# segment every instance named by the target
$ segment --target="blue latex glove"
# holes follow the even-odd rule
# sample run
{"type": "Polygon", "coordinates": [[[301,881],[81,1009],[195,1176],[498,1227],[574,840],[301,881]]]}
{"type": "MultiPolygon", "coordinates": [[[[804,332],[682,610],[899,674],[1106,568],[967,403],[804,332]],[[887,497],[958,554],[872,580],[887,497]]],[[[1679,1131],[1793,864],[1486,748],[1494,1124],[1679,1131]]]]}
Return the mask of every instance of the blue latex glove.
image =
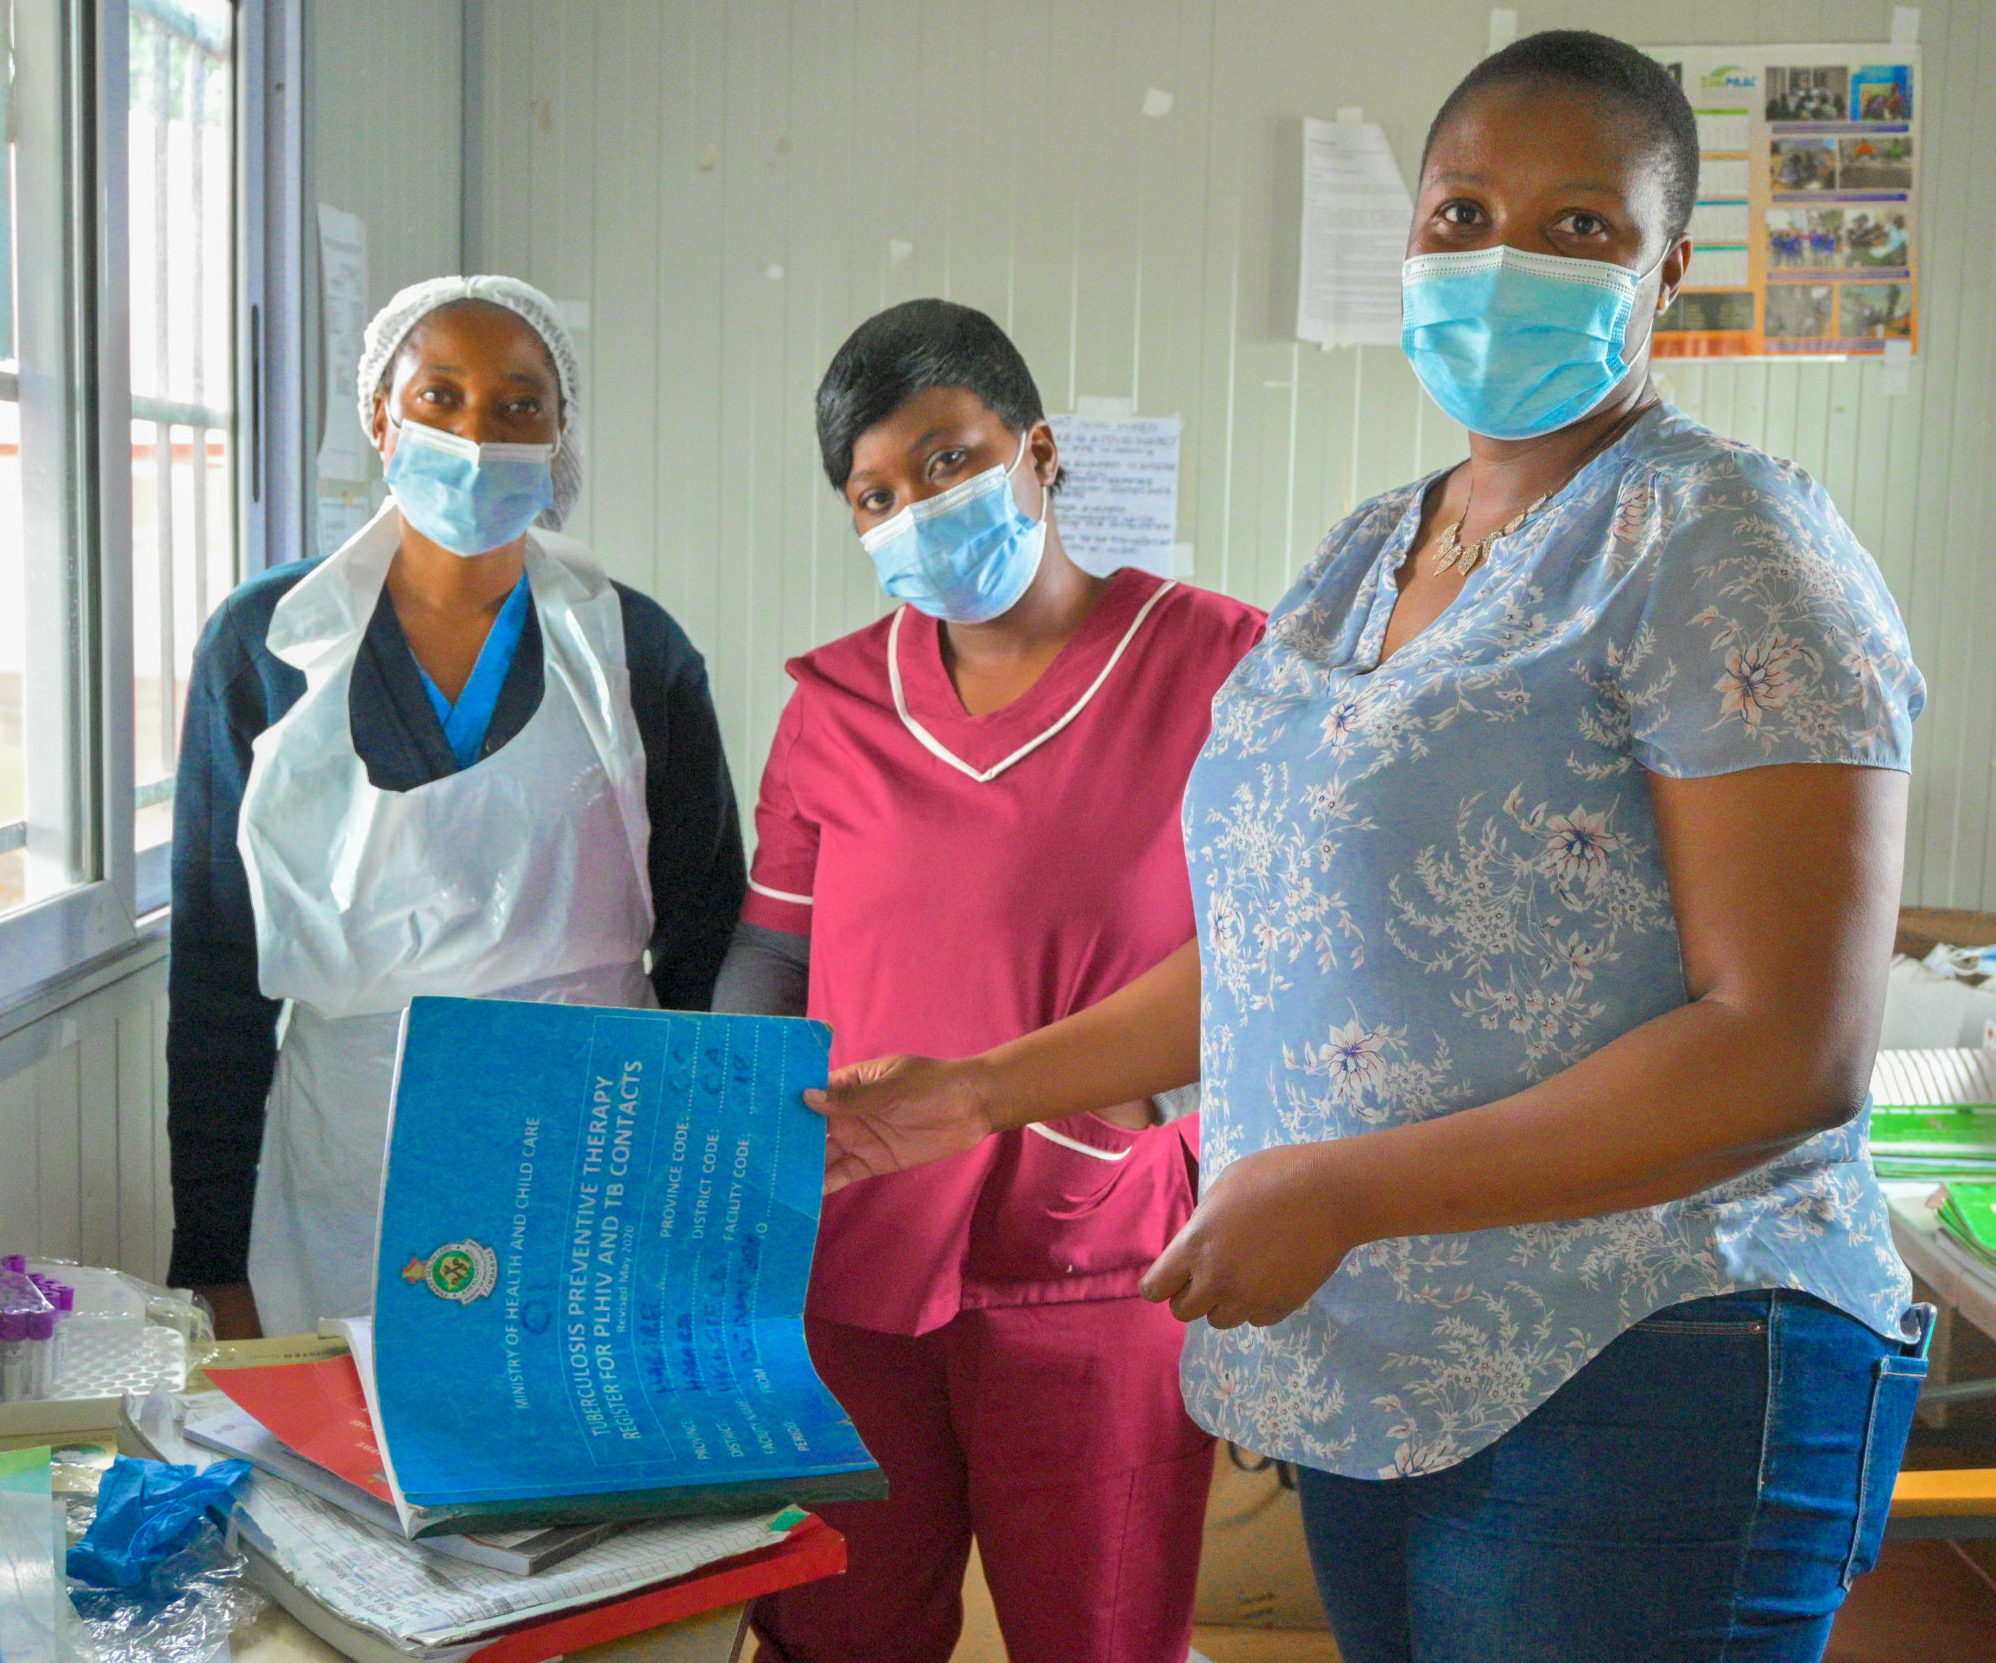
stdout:
{"type": "Polygon", "coordinates": [[[199,1472],[191,1466],[118,1456],[100,1483],[96,1516],[84,1536],[67,1553],[67,1571],[73,1578],[96,1587],[130,1590],[145,1587],[156,1567],[194,1543],[205,1530],[226,1519],[234,1505],[234,1496],[252,1473],[248,1461],[222,1460],[199,1472]]]}

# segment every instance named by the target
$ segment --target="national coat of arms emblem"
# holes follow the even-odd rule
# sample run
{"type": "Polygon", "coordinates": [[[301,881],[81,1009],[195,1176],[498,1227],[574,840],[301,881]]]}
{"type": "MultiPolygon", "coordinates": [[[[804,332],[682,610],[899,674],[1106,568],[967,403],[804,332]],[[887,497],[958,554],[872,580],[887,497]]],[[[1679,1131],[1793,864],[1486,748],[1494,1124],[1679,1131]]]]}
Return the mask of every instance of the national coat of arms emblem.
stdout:
{"type": "Polygon", "coordinates": [[[406,1282],[427,1286],[432,1293],[443,1299],[467,1305],[490,1294],[496,1285],[498,1265],[495,1251],[473,1239],[445,1243],[426,1259],[414,1255],[400,1273],[406,1282]]]}

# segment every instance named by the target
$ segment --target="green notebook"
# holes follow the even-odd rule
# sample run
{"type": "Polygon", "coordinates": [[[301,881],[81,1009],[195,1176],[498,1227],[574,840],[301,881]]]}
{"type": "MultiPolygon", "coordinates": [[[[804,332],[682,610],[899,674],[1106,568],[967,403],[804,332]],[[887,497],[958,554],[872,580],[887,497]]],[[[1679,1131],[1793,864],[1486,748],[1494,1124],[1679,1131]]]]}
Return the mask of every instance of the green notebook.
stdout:
{"type": "Polygon", "coordinates": [[[1888,1178],[1996,1177],[1996,1107],[1983,1105],[1903,1106],[1881,1104],[1873,1107],[1870,1129],[1871,1148],[1878,1175],[1888,1178]]]}
{"type": "Polygon", "coordinates": [[[1951,1182],[1945,1186],[1945,1199],[1938,1214],[1942,1228],[1971,1253],[1988,1263],[1996,1266],[1996,1182],[1951,1182]]]}

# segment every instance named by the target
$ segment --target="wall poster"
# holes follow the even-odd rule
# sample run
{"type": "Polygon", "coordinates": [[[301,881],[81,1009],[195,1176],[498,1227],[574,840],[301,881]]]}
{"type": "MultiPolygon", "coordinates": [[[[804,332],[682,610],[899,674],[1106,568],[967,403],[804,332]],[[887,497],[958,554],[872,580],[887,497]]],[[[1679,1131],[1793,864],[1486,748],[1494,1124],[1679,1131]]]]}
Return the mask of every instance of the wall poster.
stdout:
{"type": "Polygon", "coordinates": [[[1697,204],[1688,230],[1695,247],[1686,287],[1656,326],[1656,357],[1899,356],[1917,349],[1919,169],[1922,157],[1919,52],[1916,46],[1646,47],[1677,76],[1696,112],[1702,154],[1697,204]]]}
{"type": "Polygon", "coordinates": [[[1182,425],[1181,417],[1099,417],[1059,414],[1050,418],[1067,478],[1057,508],[1063,546],[1082,569],[1103,577],[1124,566],[1135,566],[1166,578],[1173,577],[1182,425]]]}

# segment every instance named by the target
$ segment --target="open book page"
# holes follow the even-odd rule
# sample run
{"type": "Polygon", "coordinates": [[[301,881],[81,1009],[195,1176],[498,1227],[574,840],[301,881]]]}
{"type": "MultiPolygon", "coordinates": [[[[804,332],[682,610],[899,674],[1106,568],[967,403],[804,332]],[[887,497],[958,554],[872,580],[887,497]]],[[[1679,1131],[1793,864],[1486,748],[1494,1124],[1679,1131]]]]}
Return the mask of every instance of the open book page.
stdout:
{"type": "Polygon", "coordinates": [[[412,1512],[397,1482],[392,1459],[383,1432],[374,1371],[373,1326],[371,1317],[349,1318],[321,1322],[321,1333],[334,1333],[345,1339],[359,1378],[381,1460],[381,1471],[405,1535],[412,1531],[412,1512]]]}
{"type": "Polygon", "coordinates": [[[416,998],[404,1019],[381,1215],[371,1336],[348,1330],[402,1517],[448,1508],[456,1519],[531,1512],[534,1502],[612,1497],[588,1517],[612,1516],[618,1497],[640,1497],[653,1517],[788,1499],[805,1503],[885,1492],[876,1468],[844,1411],[817,1377],[804,1342],[802,1315],[821,1202],[826,1127],[800,1095],[826,1078],[830,1031],[799,1019],[606,1009],[497,1000],[416,998]]]}

